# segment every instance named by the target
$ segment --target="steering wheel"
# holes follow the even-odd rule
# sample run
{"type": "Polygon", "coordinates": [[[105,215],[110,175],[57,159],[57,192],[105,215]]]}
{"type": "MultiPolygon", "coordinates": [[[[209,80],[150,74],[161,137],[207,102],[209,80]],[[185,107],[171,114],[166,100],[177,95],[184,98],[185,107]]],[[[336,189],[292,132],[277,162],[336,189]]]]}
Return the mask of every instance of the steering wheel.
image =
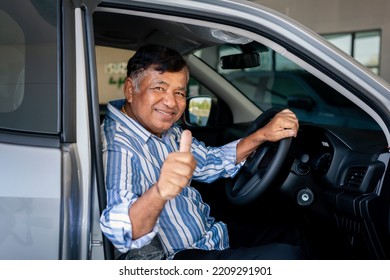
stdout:
{"type": "MultiPolygon", "coordinates": [[[[264,143],[250,156],[249,156],[237,175],[237,179],[233,181],[229,181],[226,186],[226,192],[228,197],[231,202],[238,205],[250,203],[261,195],[272,183],[280,171],[287,156],[291,144],[292,138],[288,137],[281,140],[275,143],[269,142],[264,143]]],[[[258,129],[265,126],[281,109],[271,108],[260,115],[251,125],[246,131],[245,136],[249,135],[258,129]]]]}

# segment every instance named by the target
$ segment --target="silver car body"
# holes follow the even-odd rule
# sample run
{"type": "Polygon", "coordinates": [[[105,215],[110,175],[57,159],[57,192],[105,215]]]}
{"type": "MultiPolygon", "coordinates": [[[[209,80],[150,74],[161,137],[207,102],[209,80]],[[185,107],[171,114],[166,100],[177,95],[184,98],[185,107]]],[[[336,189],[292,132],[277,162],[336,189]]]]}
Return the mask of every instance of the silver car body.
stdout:
{"type": "MultiPolygon", "coordinates": [[[[57,36],[56,55],[57,71],[51,80],[42,83],[54,84],[57,110],[46,118],[55,118],[56,128],[50,132],[14,128],[0,118],[0,259],[112,259],[110,246],[100,233],[99,218],[105,199],[102,189],[104,181],[100,150],[99,107],[96,69],[93,13],[101,11],[141,17],[152,21],[156,19],[225,31],[260,42],[315,75],[359,106],[377,122],[390,145],[390,85],[313,32],[287,17],[260,5],[240,0],[212,0],[190,1],[158,0],[144,1],[129,0],[89,1],[72,1],[68,0],[52,6],[58,14],[56,27],[52,27],[57,36]],[[353,91],[361,92],[359,97],[353,91]]],[[[260,114],[261,110],[243,96],[237,94],[237,90],[214,73],[208,71],[196,57],[189,55],[188,60],[193,74],[199,78],[209,76],[213,82],[208,85],[211,90],[223,87],[226,95],[224,100],[232,109],[234,123],[251,121],[260,114]]],[[[16,1],[0,4],[0,16],[5,13],[13,14],[15,9],[28,10],[38,20],[47,21],[36,8],[35,1],[16,1]]],[[[388,157],[381,158],[388,169],[388,157]]],[[[0,41],[0,48],[4,48],[7,42],[0,41]]],[[[43,104],[46,100],[37,98],[36,102],[43,104]]],[[[39,70],[40,65],[37,61],[34,67],[39,70]]],[[[41,32],[35,29],[24,32],[41,32]]],[[[51,1],[43,1],[43,7],[51,1]]],[[[35,70],[29,68],[29,75],[35,70]]],[[[25,92],[24,96],[35,93],[25,92]]],[[[16,22],[23,19],[15,18],[16,22]]],[[[0,112],[4,116],[6,111],[0,112]]]]}

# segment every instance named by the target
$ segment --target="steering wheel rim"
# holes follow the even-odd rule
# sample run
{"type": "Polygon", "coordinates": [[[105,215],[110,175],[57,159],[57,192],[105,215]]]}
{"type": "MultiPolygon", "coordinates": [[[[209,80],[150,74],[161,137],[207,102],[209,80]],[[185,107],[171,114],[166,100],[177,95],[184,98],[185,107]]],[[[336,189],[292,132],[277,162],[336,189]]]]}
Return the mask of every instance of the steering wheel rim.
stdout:
{"type": "MultiPolygon", "coordinates": [[[[226,191],[228,198],[232,203],[240,205],[250,203],[261,195],[272,183],[280,171],[287,156],[293,138],[289,137],[281,140],[276,143],[266,142],[261,145],[250,157],[248,157],[244,165],[239,172],[235,180],[230,181],[226,186],[226,191]],[[265,162],[262,161],[268,161],[266,167],[259,170],[259,166],[265,162]],[[277,146],[276,152],[272,155],[272,146],[277,146]]],[[[251,125],[244,135],[247,136],[265,125],[281,110],[276,108],[271,108],[260,115],[251,125]]]]}

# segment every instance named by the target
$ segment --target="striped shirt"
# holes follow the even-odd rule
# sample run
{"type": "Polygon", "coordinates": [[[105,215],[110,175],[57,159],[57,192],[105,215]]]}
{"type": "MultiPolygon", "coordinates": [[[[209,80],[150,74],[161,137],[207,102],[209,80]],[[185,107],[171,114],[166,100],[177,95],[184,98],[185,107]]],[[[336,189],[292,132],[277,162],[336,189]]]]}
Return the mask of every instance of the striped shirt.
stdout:
{"type": "MultiPolygon", "coordinates": [[[[154,236],[158,234],[169,259],[173,258],[174,254],[184,249],[193,248],[209,250],[222,250],[229,247],[229,243],[226,225],[210,216],[210,207],[202,201],[201,195],[195,188],[188,186],[178,195],[174,199],[168,200],[152,232],[134,240],[132,238],[132,226],[128,214],[128,210],[137,199],[157,182],[163,162],[170,152],[178,151],[182,130],[179,126],[175,124],[159,138],[146,130],[139,123],[119,111],[125,100],[117,100],[109,103],[107,107],[107,114],[102,127],[102,138],[105,181],[107,192],[107,206],[101,216],[100,222],[102,231],[120,252],[126,252],[131,249],[139,248],[149,243],[154,236]]],[[[197,163],[192,179],[203,182],[212,182],[219,178],[231,177],[235,175],[243,163],[235,165],[237,140],[221,147],[206,147],[204,143],[193,138],[191,149],[197,163]]]]}

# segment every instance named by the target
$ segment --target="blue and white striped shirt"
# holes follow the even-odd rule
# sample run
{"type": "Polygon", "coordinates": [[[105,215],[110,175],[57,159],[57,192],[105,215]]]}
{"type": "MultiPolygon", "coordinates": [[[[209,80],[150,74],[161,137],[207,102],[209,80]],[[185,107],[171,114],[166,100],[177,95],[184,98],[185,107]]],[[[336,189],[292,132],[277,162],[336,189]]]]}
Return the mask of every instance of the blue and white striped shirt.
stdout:
{"type": "MultiPolygon", "coordinates": [[[[123,114],[120,110],[125,101],[119,100],[108,103],[106,118],[102,126],[103,159],[104,161],[105,181],[107,192],[107,206],[101,216],[101,228],[103,232],[120,252],[126,252],[131,249],[139,248],[149,243],[154,236],[158,233],[169,258],[173,258],[174,254],[184,249],[191,248],[210,250],[222,250],[229,247],[229,242],[226,225],[210,216],[210,207],[202,201],[201,194],[194,188],[189,186],[183,189],[181,193],[167,202],[152,232],[135,240],[132,240],[132,227],[127,210],[137,199],[157,182],[163,162],[170,152],[178,151],[182,129],[176,124],[159,138],[144,129],[139,123],[123,114]]],[[[203,143],[193,138],[191,149],[197,163],[192,179],[204,182],[211,182],[222,177],[231,177],[235,175],[243,163],[236,165],[236,147],[238,140],[220,147],[206,147],[203,143]]]]}

